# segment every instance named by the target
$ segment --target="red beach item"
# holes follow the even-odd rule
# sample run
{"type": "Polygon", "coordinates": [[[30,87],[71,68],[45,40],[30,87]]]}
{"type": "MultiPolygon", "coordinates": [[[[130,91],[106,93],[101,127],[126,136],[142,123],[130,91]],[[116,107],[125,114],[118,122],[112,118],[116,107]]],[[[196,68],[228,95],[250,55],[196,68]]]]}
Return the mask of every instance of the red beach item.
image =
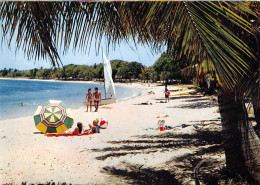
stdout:
{"type": "Polygon", "coordinates": [[[89,133],[77,134],[76,135],[72,133],[73,134],[45,134],[45,136],[50,137],[58,137],[63,136],[67,137],[72,136],[82,136],[95,134],[92,132],[89,133]]]}
{"type": "Polygon", "coordinates": [[[100,128],[102,129],[106,129],[108,126],[108,121],[105,119],[101,118],[100,123],[100,128]]]}
{"type": "Polygon", "coordinates": [[[164,131],[165,129],[165,127],[160,127],[160,131],[164,131]]]}

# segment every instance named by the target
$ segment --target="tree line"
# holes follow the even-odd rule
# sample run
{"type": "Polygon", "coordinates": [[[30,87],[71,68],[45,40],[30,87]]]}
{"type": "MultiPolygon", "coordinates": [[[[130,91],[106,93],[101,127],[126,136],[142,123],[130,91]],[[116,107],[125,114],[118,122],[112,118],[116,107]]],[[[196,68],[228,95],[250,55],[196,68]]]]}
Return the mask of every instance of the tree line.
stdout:
{"type": "MultiPolygon", "coordinates": [[[[145,82],[151,81],[155,82],[157,81],[170,82],[178,80],[185,80],[181,73],[181,68],[185,66],[180,66],[178,61],[177,63],[172,56],[162,52],[162,54],[151,67],[147,67],[140,63],[135,61],[133,62],[129,62],[121,60],[111,60],[112,74],[113,80],[122,81],[142,80],[145,82]]],[[[71,64],[64,66],[61,68],[51,68],[47,69],[43,68],[38,69],[36,68],[28,70],[6,69],[0,70],[0,77],[25,77],[33,79],[35,78],[46,79],[74,80],[96,80],[104,78],[103,64],[95,64],[91,66],[85,65],[77,65],[71,64]]]]}

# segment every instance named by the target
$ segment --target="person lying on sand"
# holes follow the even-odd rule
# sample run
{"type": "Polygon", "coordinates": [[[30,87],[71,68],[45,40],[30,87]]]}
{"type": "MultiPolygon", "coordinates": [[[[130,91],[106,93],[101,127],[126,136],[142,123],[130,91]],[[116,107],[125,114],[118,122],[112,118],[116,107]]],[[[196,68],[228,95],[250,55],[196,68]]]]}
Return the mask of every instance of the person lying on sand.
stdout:
{"type": "Polygon", "coordinates": [[[168,103],[165,101],[158,101],[160,102],[155,102],[158,103],[168,103]]]}
{"type": "Polygon", "coordinates": [[[75,128],[73,132],[68,131],[61,133],[46,133],[45,136],[50,137],[68,136],[79,136],[92,134],[96,133],[100,133],[100,130],[99,119],[97,119],[93,121],[93,125],[89,124],[90,129],[84,130],[83,131],[83,126],[81,122],[79,122],[77,123],[77,127],[75,128]]]}
{"type": "Polygon", "coordinates": [[[75,131],[70,132],[72,131],[66,131],[62,133],[47,133],[47,135],[50,134],[57,134],[58,135],[63,134],[74,135],[78,135],[84,132],[82,132],[83,130],[83,126],[81,122],[79,122],[78,121],[77,126],[74,130],[75,131]]]}
{"type": "Polygon", "coordinates": [[[152,103],[150,103],[147,101],[145,102],[140,103],[138,104],[132,104],[135,105],[152,105],[152,103]]]}
{"type": "Polygon", "coordinates": [[[67,134],[71,134],[76,135],[81,134],[83,130],[83,126],[81,122],[79,122],[78,121],[77,126],[74,130],[74,131],[70,133],[70,132],[67,134]]]}
{"type": "Polygon", "coordinates": [[[170,116],[168,115],[160,116],[160,115],[155,118],[165,118],[170,116]]]}
{"type": "Polygon", "coordinates": [[[91,132],[96,133],[100,133],[100,130],[99,119],[95,119],[97,120],[93,120],[93,125],[89,124],[90,130],[86,130],[85,132],[93,131],[91,132]]]}

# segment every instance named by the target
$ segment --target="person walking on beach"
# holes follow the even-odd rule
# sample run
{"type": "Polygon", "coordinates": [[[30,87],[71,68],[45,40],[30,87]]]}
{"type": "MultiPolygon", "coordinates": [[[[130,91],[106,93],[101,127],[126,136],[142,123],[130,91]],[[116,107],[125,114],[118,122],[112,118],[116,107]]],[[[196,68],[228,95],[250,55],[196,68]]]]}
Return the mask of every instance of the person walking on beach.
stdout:
{"type": "Polygon", "coordinates": [[[94,98],[95,112],[99,111],[98,110],[99,103],[101,102],[101,93],[99,92],[97,87],[96,86],[95,90],[94,94],[93,92],[94,98]]]}
{"type": "Polygon", "coordinates": [[[87,108],[86,112],[88,112],[88,106],[90,106],[90,113],[92,109],[93,93],[92,95],[91,90],[89,87],[88,92],[86,95],[85,101],[85,103],[87,99],[87,108]]]}
{"type": "Polygon", "coordinates": [[[169,97],[170,93],[167,87],[167,85],[165,85],[165,95],[166,103],[168,101],[169,103],[169,97]]]}

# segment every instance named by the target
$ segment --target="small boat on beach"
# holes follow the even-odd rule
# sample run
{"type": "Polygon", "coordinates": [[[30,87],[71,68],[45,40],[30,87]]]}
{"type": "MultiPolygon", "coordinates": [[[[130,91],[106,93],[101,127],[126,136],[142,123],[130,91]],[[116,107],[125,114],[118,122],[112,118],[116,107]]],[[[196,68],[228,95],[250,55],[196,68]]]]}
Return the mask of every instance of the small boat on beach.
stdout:
{"type": "Polygon", "coordinates": [[[112,68],[109,60],[105,54],[104,50],[103,52],[103,56],[104,74],[104,88],[105,98],[103,99],[101,99],[101,101],[100,105],[102,105],[114,103],[116,102],[116,94],[114,84],[112,77],[112,68]]]}

